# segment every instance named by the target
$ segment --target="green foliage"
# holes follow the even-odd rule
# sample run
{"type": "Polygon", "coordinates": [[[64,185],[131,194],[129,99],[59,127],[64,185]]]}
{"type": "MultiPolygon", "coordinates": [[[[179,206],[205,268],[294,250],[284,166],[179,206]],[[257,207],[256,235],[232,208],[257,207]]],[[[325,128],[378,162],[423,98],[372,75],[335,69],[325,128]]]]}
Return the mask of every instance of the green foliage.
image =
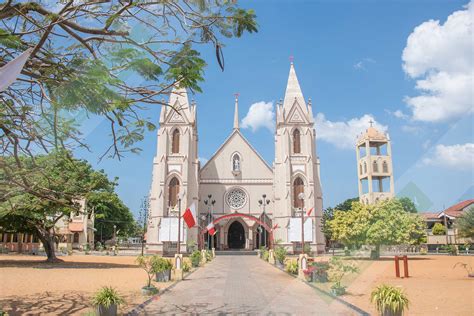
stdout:
{"type": "Polygon", "coordinates": [[[151,282],[154,275],[158,272],[162,271],[164,271],[159,269],[162,268],[165,263],[164,264],[163,260],[169,261],[167,260],[159,257],[155,255],[151,256],[141,256],[137,257],[136,262],[147,274],[148,279],[146,287],[152,287],[151,282]]]}
{"type": "Polygon", "coordinates": [[[456,246],[457,245],[442,245],[440,248],[441,252],[445,252],[455,256],[459,254],[459,252],[456,246]]]}
{"type": "Polygon", "coordinates": [[[162,257],[158,257],[156,260],[156,262],[155,273],[164,271],[169,270],[171,270],[173,267],[171,260],[162,257]]]}
{"type": "Polygon", "coordinates": [[[116,305],[120,305],[124,303],[125,302],[121,295],[112,287],[104,286],[99,291],[95,293],[92,299],[92,305],[97,306],[101,305],[107,308],[114,304],[116,305]]]}
{"type": "Polygon", "coordinates": [[[112,238],[114,229],[113,226],[115,225],[119,236],[128,237],[133,237],[140,236],[141,228],[135,221],[133,215],[129,209],[115,192],[105,191],[101,191],[99,192],[92,192],[88,195],[87,204],[89,209],[94,209],[96,219],[95,222],[95,226],[99,233],[94,234],[97,241],[101,236],[104,240],[108,240],[112,238]]]}
{"type": "Polygon", "coordinates": [[[398,198],[398,200],[402,205],[403,208],[405,212],[410,213],[417,213],[418,211],[415,204],[414,203],[410,198],[406,197],[400,197],[402,198],[398,198]]]}
{"type": "Polygon", "coordinates": [[[446,228],[443,224],[439,223],[435,223],[435,224],[432,229],[433,236],[434,235],[445,235],[446,233],[446,228]]]}
{"type": "Polygon", "coordinates": [[[265,250],[262,250],[262,258],[264,261],[268,261],[269,257],[269,251],[267,249],[263,249],[265,250]]]}
{"type": "Polygon", "coordinates": [[[202,259],[202,256],[200,251],[199,250],[195,250],[190,256],[190,259],[193,267],[197,267],[199,266],[202,259]]]}
{"type": "Polygon", "coordinates": [[[402,315],[405,309],[407,309],[409,304],[409,300],[402,290],[389,285],[382,284],[374,289],[371,294],[371,302],[375,304],[377,310],[382,316],[397,315],[402,315]]]}
{"type": "Polygon", "coordinates": [[[287,251],[285,247],[281,246],[277,246],[275,249],[275,257],[280,263],[284,263],[285,259],[287,255],[287,251]]]}
{"type": "Polygon", "coordinates": [[[404,212],[402,204],[395,199],[380,202],[375,205],[365,205],[358,202],[353,202],[351,211],[336,211],[333,219],[329,223],[333,233],[333,238],[348,246],[359,246],[365,244],[378,246],[383,245],[414,244],[420,244],[426,237],[424,220],[419,215],[404,212]]]}
{"type": "Polygon", "coordinates": [[[187,261],[183,261],[183,266],[182,268],[183,272],[187,273],[188,272],[189,272],[191,268],[187,261]]]}
{"type": "Polygon", "coordinates": [[[359,198],[357,197],[353,198],[347,199],[345,201],[337,205],[336,205],[334,209],[340,211],[348,211],[352,209],[352,204],[355,202],[359,202],[359,198]]]}
{"type": "Polygon", "coordinates": [[[345,288],[341,283],[343,277],[348,274],[353,273],[357,273],[359,270],[355,263],[355,262],[347,260],[342,259],[339,257],[331,257],[329,262],[329,266],[328,273],[330,282],[334,282],[334,286],[337,288],[345,288]]]}
{"type": "MultiPolygon", "coordinates": [[[[48,255],[48,260],[52,261],[56,260],[52,244],[56,237],[54,228],[60,220],[68,218],[73,213],[81,211],[79,200],[86,199],[98,192],[113,192],[115,182],[110,182],[103,171],[95,171],[88,162],[73,158],[68,151],[54,151],[46,155],[36,155],[34,161],[25,157],[18,157],[18,161],[12,157],[2,160],[10,167],[0,170],[0,179],[10,184],[3,187],[4,193],[9,198],[0,202],[0,226],[8,230],[16,230],[35,233],[43,244],[48,255]],[[14,184],[28,181],[35,184],[35,190],[26,190],[14,184]]],[[[84,211],[89,212],[90,208],[84,211]]]]}
{"type": "Polygon", "coordinates": [[[211,261],[213,260],[212,251],[208,250],[206,250],[206,261],[211,261]]]}
{"type": "Polygon", "coordinates": [[[474,207],[472,207],[465,211],[464,211],[462,215],[457,218],[455,224],[458,230],[459,236],[467,238],[474,238],[474,207]]]}
{"type": "Polygon", "coordinates": [[[297,261],[293,260],[289,260],[286,265],[285,270],[290,273],[295,275],[298,274],[298,265],[297,261]]]}

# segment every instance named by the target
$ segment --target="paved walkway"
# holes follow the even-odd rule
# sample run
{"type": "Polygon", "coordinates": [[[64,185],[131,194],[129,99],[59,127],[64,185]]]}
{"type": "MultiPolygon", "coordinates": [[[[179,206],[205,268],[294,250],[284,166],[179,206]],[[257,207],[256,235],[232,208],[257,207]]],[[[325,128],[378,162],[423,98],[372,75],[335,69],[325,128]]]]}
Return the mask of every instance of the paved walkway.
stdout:
{"type": "Polygon", "coordinates": [[[353,311],[334,300],[326,298],[323,300],[320,293],[302,282],[273,267],[254,256],[219,256],[211,262],[200,268],[156,300],[147,305],[143,314],[147,315],[168,314],[269,314],[304,315],[312,314],[323,315],[355,315],[353,311]]]}

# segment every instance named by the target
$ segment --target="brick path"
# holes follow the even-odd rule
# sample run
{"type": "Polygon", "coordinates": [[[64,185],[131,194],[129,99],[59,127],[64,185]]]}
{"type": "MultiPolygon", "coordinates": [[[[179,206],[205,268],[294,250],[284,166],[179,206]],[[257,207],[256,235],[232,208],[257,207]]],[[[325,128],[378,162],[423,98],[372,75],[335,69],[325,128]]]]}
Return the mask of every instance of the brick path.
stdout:
{"type": "Polygon", "coordinates": [[[267,314],[306,315],[310,314],[325,315],[352,315],[356,313],[336,301],[327,298],[323,299],[317,291],[300,281],[273,267],[254,256],[219,256],[211,262],[200,268],[170,290],[146,306],[143,315],[168,314],[267,314]]]}

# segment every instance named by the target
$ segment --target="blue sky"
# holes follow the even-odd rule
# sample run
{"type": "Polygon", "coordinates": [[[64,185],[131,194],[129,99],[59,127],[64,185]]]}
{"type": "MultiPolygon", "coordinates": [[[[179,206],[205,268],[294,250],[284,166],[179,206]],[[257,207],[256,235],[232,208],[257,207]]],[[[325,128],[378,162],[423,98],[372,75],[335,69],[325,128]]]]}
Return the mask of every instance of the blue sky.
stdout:
{"type": "MultiPolygon", "coordinates": [[[[437,211],[454,203],[468,192],[472,195],[474,182],[473,165],[473,45],[466,35],[472,36],[472,18],[472,6],[468,14],[467,1],[308,1],[243,1],[241,6],[256,9],[260,32],[237,39],[226,40],[224,73],[218,68],[212,47],[201,48],[201,52],[208,62],[202,94],[189,95],[196,100],[198,109],[199,156],[208,160],[232,130],[233,118],[233,93],[239,92],[240,119],[245,118],[252,103],[273,104],[284,96],[289,67],[289,56],[293,54],[296,71],[305,99],[311,98],[316,118],[317,146],[321,162],[321,178],[323,189],[324,207],[331,206],[357,195],[357,168],[354,149],[350,142],[371,117],[375,119],[377,127],[388,131],[392,140],[396,193],[401,191],[406,195],[417,193],[421,211],[437,211]],[[453,21],[446,23],[448,16],[453,21]]],[[[107,124],[94,118],[84,126],[87,141],[92,145],[93,153],[78,153],[98,168],[104,169],[110,177],[119,177],[118,193],[134,213],[138,212],[141,198],[148,193],[151,181],[152,160],[156,150],[156,132],[150,132],[140,145],[144,151],[139,155],[128,154],[122,161],[107,159],[98,164],[98,158],[109,143],[107,124]]],[[[251,143],[271,165],[274,155],[273,136],[267,116],[255,119],[256,125],[242,130],[251,143]]],[[[148,113],[157,123],[160,109],[153,108],[148,113]]],[[[271,113],[272,108],[269,104],[265,109],[271,113]]]]}

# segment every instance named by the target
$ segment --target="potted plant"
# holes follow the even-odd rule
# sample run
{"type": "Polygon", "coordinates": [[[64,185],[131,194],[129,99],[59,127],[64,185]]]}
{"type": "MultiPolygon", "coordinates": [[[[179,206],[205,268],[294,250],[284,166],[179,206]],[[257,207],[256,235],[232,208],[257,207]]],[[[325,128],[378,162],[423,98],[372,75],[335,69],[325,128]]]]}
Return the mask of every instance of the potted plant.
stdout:
{"type": "Polygon", "coordinates": [[[112,287],[105,286],[101,288],[98,292],[96,292],[92,300],[92,304],[96,309],[96,314],[102,316],[113,316],[117,315],[117,311],[118,305],[125,303],[123,299],[116,290],[112,287]]]}
{"type": "Polygon", "coordinates": [[[330,267],[329,262],[315,262],[311,264],[315,268],[313,272],[312,280],[315,282],[324,283],[328,282],[329,278],[328,275],[328,271],[330,267]]]}
{"type": "Polygon", "coordinates": [[[332,257],[329,262],[329,271],[328,269],[329,280],[335,283],[331,286],[331,290],[334,295],[339,296],[345,294],[346,286],[342,285],[341,281],[344,276],[350,273],[354,273],[358,272],[358,269],[353,262],[347,262],[347,260],[343,260],[337,257],[332,257]]]}
{"type": "Polygon", "coordinates": [[[191,263],[193,267],[198,267],[201,261],[202,257],[201,252],[199,250],[195,250],[190,256],[191,263]]]}
{"type": "Polygon", "coordinates": [[[457,262],[453,267],[453,269],[459,266],[465,269],[467,273],[468,277],[474,278],[474,272],[472,266],[468,264],[460,262],[457,262]]]}
{"type": "Polygon", "coordinates": [[[276,260],[275,265],[280,268],[283,269],[284,267],[284,262],[287,255],[287,251],[285,247],[279,246],[275,248],[275,256],[276,260]]]}
{"type": "Polygon", "coordinates": [[[286,271],[291,274],[297,275],[298,273],[298,265],[297,261],[291,260],[289,262],[288,260],[286,267],[286,271]]]}
{"type": "Polygon", "coordinates": [[[158,293],[158,289],[154,286],[151,283],[153,275],[158,271],[158,258],[160,257],[154,256],[139,256],[136,260],[139,266],[147,273],[148,281],[146,286],[142,287],[142,293],[145,295],[153,295],[157,293],[158,293]]]}
{"type": "Polygon", "coordinates": [[[371,294],[371,302],[375,303],[377,311],[383,316],[399,316],[403,315],[404,310],[408,308],[409,303],[408,299],[402,290],[389,285],[382,284],[374,289],[371,294]]]}
{"type": "Polygon", "coordinates": [[[160,257],[156,259],[156,281],[159,282],[169,282],[171,279],[171,271],[173,267],[173,266],[170,260],[160,257]]]}

